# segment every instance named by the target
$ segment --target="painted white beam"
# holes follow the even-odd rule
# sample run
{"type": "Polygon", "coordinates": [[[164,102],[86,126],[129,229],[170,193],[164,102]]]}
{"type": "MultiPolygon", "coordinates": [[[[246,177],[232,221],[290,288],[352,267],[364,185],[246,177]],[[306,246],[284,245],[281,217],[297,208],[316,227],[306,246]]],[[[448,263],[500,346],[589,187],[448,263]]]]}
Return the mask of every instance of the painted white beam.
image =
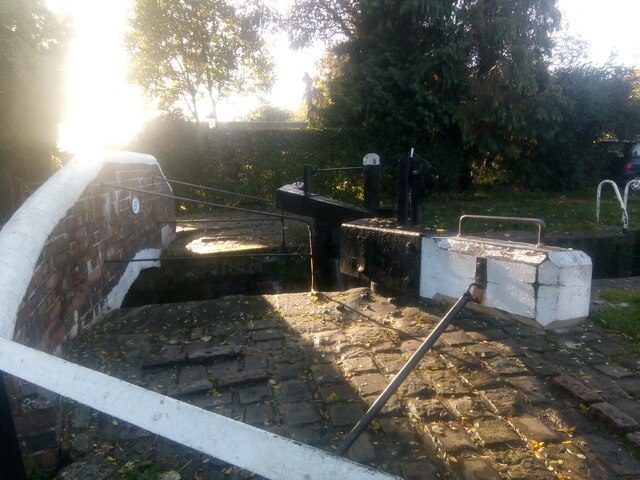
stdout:
{"type": "Polygon", "coordinates": [[[479,272],[478,261],[486,264],[486,283],[483,297],[480,305],[492,309],[493,313],[544,328],[555,328],[575,324],[586,318],[589,313],[592,266],[591,259],[583,251],[511,242],[505,242],[467,236],[463,237],[424,237],[422,243],[420,296],[426,298],[446,297],[456,300],[476,278],[479,272]]]}
{"type": "Polygon", "coordinates": [[[196,450],[270,479],[305,480],[390,480],[398,478],[312,447],[288,439],[154,392],[11,341],[0,338],[0,369],[10,374],[105,413],[196,450]]]}

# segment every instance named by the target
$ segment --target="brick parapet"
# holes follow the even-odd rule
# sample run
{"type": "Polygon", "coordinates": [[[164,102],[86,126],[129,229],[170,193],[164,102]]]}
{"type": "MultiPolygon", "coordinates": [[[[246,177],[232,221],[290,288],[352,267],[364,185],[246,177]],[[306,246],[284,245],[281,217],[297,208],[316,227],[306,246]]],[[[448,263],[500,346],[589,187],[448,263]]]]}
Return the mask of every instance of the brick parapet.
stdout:
{"type": "Polygon", "coordinates": [[[55,227],[45,243],[34,269],[34,273],[18,311],[14,340],[47,352],[55,351],[69,335],[73,335],[95,319],[105,308],[105,299],[125,270],[127,263],[120,261],[131,259],[139,251],[146,248],[162,249],[161,222],[176,218],[172,199],[110,187],[104,184],[113,184],[165,194],[171,193],[167,183],[157,179],[162,173],[155,165],[134,165],[106,164],[98,176],[85,190],[78,200],[55,227]],[[132,200],[135,196],[140,202],[139,214],[133,214],[132,200]]]}
{"type": "MultiPolygon", "coordinates": [[[[4,258],[0,253],[0,270],[6,269],[5,281],[10,285],[0,317],[0,336],[13,332],[13,340],[49,353],[61,352],[65,342],[98,318],[108,308],[116,307],[129,285],[122,278],[135,278],[139,269],[153,264],[137,264],[131,274],[129,262],[140,252],[159,252],[165,240],[172,238],[174,231],[175,207],[173,199],[125,189],[135,188],[157,193],[171,194],[171,190],[155,160],[151,156],[116,152],[96,159],[98,166],[79,164],[93,159],[74,159],[66,167],[72,172],[61,172],[43,186],[45,194],[34,194],[7,224],[0,234],[0,246],[5,248],[4,258]],[[133,212],[132,201],[136,197],[141,208],[137,214],[133,212]],[[17,305],[11,311],[10,303],[17,305]]],[[[51,468],[58,459],[59,401],[45,391],[14,377],[8,377],[6,382],[19,439],[27,463],[51,468]]]]}

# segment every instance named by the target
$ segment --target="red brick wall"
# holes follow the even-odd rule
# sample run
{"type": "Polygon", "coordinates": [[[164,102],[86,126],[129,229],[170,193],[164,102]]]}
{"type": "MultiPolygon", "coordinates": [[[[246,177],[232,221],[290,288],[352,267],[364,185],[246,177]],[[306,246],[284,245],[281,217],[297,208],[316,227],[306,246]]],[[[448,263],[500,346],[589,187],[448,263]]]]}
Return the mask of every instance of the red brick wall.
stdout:
{"type": "MultiPolygon", "coordinates": [[[[107,163],[98,175],[52,231],[41,252],[25,295],[18,310],[14,340],[49,353],[63,350],[65,340],[75,335],[98,317],[106,309],[106,297],[117,285],[127,267],[127,262],[112,262],[116,260],[129,260],[142,250],[162,248],[162,227],[166,233],[173,233],[174,224],[168,223],[175,219],[174,199],[115,188],[104,184],[112,184],[166,194],[172,193],[156,164],[107,163]],[[133,214],[131,199],[135,196],[140,201],[140,212],[133,214]]],[[[54,395],[11,376],[6,382],[19,439],[27,464],[53,468],[58,460],[59,416],[59,401],[54,395]]]]}
{"type": "Polygon", "coordinates": [[[110,261],[131,259],[139,251],[146,248],[161,248],[161,222],[176,219],[173,199],[117,189],[102,184],[107,183],[167,194],[171,193],[167,183],[156,179],[161,176],[159,169],[152,165],[107,164],[97,178],[53,230],[42,251],[26,294],[19,310],[14,340],[46,352],[54,352],[69,334],[83,328],[103,311],[107,294],[115,287],[126,267],[126,262],[116,263],[110,261]],[[134,214],[131,207],[131,198],[137,195],[141,206],[140,213],[134,214]]]}

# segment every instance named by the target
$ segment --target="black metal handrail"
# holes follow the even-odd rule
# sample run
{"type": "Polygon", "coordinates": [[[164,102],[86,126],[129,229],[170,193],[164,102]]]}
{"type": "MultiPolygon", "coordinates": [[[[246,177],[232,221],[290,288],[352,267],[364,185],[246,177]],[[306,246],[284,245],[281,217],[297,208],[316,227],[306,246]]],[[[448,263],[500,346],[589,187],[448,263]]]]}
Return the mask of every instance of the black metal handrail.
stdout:
{"type": "Polygon", "coordinates": [[[303,193],[308,197],[315,195],[313,192],[314,186],[314,177],[317,172],[362,171],[364,174],[364,200],[365,208],[372,212],[376,212],[380,204],[381,194],[381,167],[379,163],[374,165],[364,164],[360,166],[335,167],[321,168],[308,164],[304,166],[303,173],[303,193]]]}
{"type": "MultiPolygon", "coordinates": [[[[240,207],[221,204],[163,193],[157,192],[105,182],[100,185],[111,188],[119,189],[166,198],[219,208],[257,214],[278,219],[296,221],[305,224],[307,227],[310,264],[310,290],[315,291],[314,269],[313,246],[313,228],[312,223],[302,218],[293,216],[268,212],[240,207]]],[[[249,254],[239,254],[238,256],[252,256],[249,254]]],[[[149,261],[159,261],[156,259],[146,260],[149,261]]],[[[304,256],[301,254],[294,254],[300,256],[304,256]]],[[[114,262],[118,259],[112,259],[114,262]]]]}
{"type": "Polygon", "coordinates": [[[228,195],[254,200],[260,202],[272,204],[276,204],[275,201],[251,195],[210,187],[205,186],[176,180],[168,179],[160,177],[153,177],[157,180],[159,180],[191,187],[223,194],[228,195]]]}

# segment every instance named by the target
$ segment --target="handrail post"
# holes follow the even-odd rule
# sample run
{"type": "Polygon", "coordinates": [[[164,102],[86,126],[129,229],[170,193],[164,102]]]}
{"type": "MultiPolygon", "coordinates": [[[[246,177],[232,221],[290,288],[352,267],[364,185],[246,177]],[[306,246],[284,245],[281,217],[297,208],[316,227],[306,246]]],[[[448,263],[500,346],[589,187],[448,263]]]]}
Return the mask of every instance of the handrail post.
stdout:
{"type": "Polygon", "coordinates": [[[375,214],[379,208],[381,196],[381,170],[380,157],[376,154],[369,153],[363,158],[364,178],[364,198],[365,208],[369,211],[375,214]]]}
{"type": "Polygon", "coordinates": [[[628,225],[629,221],[628,216],[628,201],[629,189],[639,190],[640,188],[640,179],[631,179],[625,186],[624,193],[624,209],[626,213],[627,217],[627,231],[628,229],[628,225]]]}
{"type": "Polygon", "coordinates": [[[397,193],[396,216],[396,220],[399,225],[409,225],[410,221],[410,184],[409,179],[410,161],[410,157],[401,157],[398,162],[397,173],[397,193]]]}
{"type": "Polygon", "coordinates": [[[313,178],[315,173],[316,167],[308,164],[304,166],[303,177],[303,191],[305,196],[311,195],[313,188],[313,178]]]}
{"type": "Polygon", "coordinates": [[[603,185],[607,184],[611,184],[615,194],[619,202],[620,206],[622,210],[622,232],[627,234],[628,228],[628,215],[626,202],[627,200],[627,188],[625,188],[625,196],[624,201],[621,195],[618,187],[616,183],[611,180],[604,180],[599,183],[597,190],[596,217],[597,223],[600,223],[600,207],[601,193],[603,185]]]}

